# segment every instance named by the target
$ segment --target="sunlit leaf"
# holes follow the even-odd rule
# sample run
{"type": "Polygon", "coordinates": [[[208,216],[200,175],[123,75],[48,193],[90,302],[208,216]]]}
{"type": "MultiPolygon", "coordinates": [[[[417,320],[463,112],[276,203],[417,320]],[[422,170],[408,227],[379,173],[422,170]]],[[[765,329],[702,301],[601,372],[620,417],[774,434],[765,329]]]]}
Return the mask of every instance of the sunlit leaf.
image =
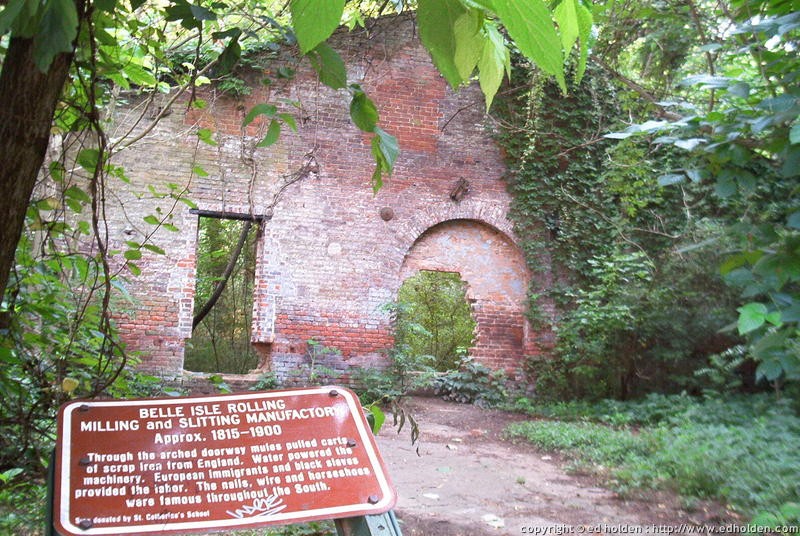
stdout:
{"type": "Polygon", "coordinates": [[[292,19],[292,25],[302,52],[307,53],[329,37],[339,25],[345,4],[345,0],[291,0],[289,5],[292,19]]]}
{"type": "Polygon", "coordinates": [[[546,73],[554,76],[562,90],[566,93],[566,86],[563,65],[564,57],[562,53],[562,44],[553,22],[551,13],[542,0],[527,0],[523,2],[512,0],[494,0],[494,7],[496,12],[509,34],[523,54],[532,60],[546,73]]]}
{"type": "Polygon", "coordinates": [[[144,243],[142,247],[150,251],[159,255],[164,255],[167,253],[163,249],[153,244],[148,243],[144,243]]]}
{"type": "Polygon", "coordinates": [[[484,47],[484,37],[480,34],[481,26],[481,17],[478,11],[473,10],[466,12],[457,18],[453,26],[455,41],[455,47],[454,62],[460,78],[463,82],[469,80],[482,55],[484,47]]]}
{"type": "Polygon", "coordinates": [[[510,53],[501,34],[493,24],[484,24],[485,38],[483,45],[483,50],[478,65],[480,86],[485,98],[486,110],[490,108],[494,97],[502,82],[504,72],[510,71],[510,53]]]}
{"type": "Polygon", "coordinates": [[[207,128],[202,128],[197,130],[197,135],[201,141],[211,146],[217,146],[218,144],[213,138],[213,131],[207,128]]]}
{"type": "Polygon", "coordinates": [[[95,149],[84,149],[79,152],[76,160],[79,165],[90,174],[94,174],[98,164],[100,156],[99,150],[95,149]]]}
{"type": "Polygon", "coordinates": [[[461,85],[464,80],[461,76],[455,61],[457,46],[454,27],[457,20],[462,16],[467,14],[467,10],[462,3],[457,0],[418,0],[417,18],[420,40],[429,52],[434,63],[451,87],[455,88],[461,85]]]}
{"type": "Polygon", "coordinates": [[[137,249],[129,249],[124,252],[123,255],[127,260],[137,260],[141,259],[142,255],[141,251],[137,249]]]}
{"type": "Polygon", "coordinates": [[[767,306],[761,303],[754,302],[744,305],[736,310],[740,313],[737,323],[739,334],[742,335],[753,331],[759,328],[765,323],[767,314],[767,306]]]}

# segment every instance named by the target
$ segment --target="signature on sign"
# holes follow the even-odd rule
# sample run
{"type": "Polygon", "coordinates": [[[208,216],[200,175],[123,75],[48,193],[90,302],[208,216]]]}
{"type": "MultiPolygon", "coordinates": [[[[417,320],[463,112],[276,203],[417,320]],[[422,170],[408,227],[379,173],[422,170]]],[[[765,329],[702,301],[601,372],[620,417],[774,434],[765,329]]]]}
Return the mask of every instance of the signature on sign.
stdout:
{"type": "Polygon", "coordinates": [[[235,518],[240,519],[247,517],[263,517],[272,515],[284,510],[287,506],[283,504],[283,499],[279,499],[278,495],[274,494],[264,498],[259,498],[254,501],[252,505],[244,505],[240,508],[234,511],[227,511],[226,513],[235,518]]]}

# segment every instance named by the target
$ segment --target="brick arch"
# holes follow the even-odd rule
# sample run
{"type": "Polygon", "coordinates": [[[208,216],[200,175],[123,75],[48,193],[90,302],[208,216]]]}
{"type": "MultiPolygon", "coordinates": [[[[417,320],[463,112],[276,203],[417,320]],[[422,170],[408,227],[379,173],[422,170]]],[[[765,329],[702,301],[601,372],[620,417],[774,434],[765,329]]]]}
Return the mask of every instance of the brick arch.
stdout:
{"type": "Polygon", "coordinates": [[[471,201],[466,200],[460,204],[450,203],[446,206],[437,205],[414,213],[412,217],[398,224],[396,231],[396,235],[401,242],[410,245],[415,243],[419,237],[429,229],[439,224],[453,220],[473,220],[489,226],[503,234],[512,242],[517,244],[512,222],[507,217],[508,207],[505,202],[494,202],[486,200],[471,201]]]}
{"type": "Polygon", "coordinates": [[[490,223],[474,218],[452,218],[435,224],[419,233],[407,252],[401,266],[398,280],[402,281],[422,270],[457,272],[467,285],[467,295],[477,327],[475,343],[469,355],[493,369],[520,370],[525,355],[535,352],[535,338],[525,314],[527,306],[527,291],[531,276],[521,251],[508,234],[490,223]]]}

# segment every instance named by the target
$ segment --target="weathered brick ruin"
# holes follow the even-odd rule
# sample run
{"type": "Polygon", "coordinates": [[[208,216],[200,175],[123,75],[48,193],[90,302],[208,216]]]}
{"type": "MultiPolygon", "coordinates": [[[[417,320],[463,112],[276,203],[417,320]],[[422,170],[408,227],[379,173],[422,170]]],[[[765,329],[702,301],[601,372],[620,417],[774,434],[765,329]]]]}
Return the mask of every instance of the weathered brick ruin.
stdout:
{"type": "MultiPolygon", "coordinates": [[[[161,206],[181,232],[156,231],[151,241],[166,250],[166,256],[148,255],[139,263],[144,273],[128,280],[133,302],[120,304],[121,326],[130,349],[142,352],[144,368],[170,375],[182,371],[185,341],[191,334],[198,214],[182,204],[148,195],[138,198],[131,191],[147,192],[150,183],[163,192],[171,182],[197,203],[200,212],[264,217],[258,241],[252,341],[262,357],[262,370],[272,370],[280,377],[307,364],[306,341],[313,338],[342,352],[330,366],[340,369],[384,362],[382,351],[392,345],[392,327],[381,306],[394,299],[403,280],[421,269],[458,272],[466,283],[477,328],[476,342],[469,355],[491,367],[517,371],[524,356],[544,351],[549,334],[533,332],[523,314],[530,275],[507,218],[510,199],[503,180],[505,168],[484,113],[483,98],[477,86],[451,92],[416,37],[414,20],[404,16],[384,20],[369,32],[337,33],[331,42],[346,61],[350,83],[359,83],[379,107],[382,128],[398,137],[402,151],[393,174],[376,195],[369,182],[374,166],[368,138],[349,122],[349,91],[323,87],[307,63],[298,64],[295,78],[266,86],[260,83],[263,73],[252,73],[252,94],[240,99],[224,96],[213,88],[197,92],[209,104],[202,110],[188,110],[184,95],[145,138],[118,156],[132,182],[117,193],[126,211],[110,214],[112,240],[142,240],[151,229],[141,219],[161,206]],[[242,118],[254,104],[273,103],[298,116],[298,134],[285,129],[279,142],[268,148],[255,148],[268,124],[259,120],[242,130],[242,118]],[[216,147],[199,142],[197,128],[212,129],[216,147]],[[190,172],[199,165],[208,175],[190,172]],[[299,110],[283,102],[300,102],[299,110]]],[[[116,125],[117,133],[146,128],[160,109],[153,105],[131,103],[116,125]],[[143,111],[144,120],[132,126],[143,111]]]]}

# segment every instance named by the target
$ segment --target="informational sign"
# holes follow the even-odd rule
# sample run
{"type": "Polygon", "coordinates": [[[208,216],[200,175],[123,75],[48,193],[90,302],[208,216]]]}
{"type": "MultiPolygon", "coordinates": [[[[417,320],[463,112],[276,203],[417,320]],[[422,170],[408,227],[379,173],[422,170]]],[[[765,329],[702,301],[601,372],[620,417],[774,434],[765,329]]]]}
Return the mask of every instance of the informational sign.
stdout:
{"type": "Polygon", "coordinates": [[[391,509],[397,498],[356,395],[339,386],[245,394],[184,398],[70,402],[60,409],[55,471],[54,526],[63,536],[145,534],[179,534],[225,529],[230,530],[381,513],[391,509]]]}

